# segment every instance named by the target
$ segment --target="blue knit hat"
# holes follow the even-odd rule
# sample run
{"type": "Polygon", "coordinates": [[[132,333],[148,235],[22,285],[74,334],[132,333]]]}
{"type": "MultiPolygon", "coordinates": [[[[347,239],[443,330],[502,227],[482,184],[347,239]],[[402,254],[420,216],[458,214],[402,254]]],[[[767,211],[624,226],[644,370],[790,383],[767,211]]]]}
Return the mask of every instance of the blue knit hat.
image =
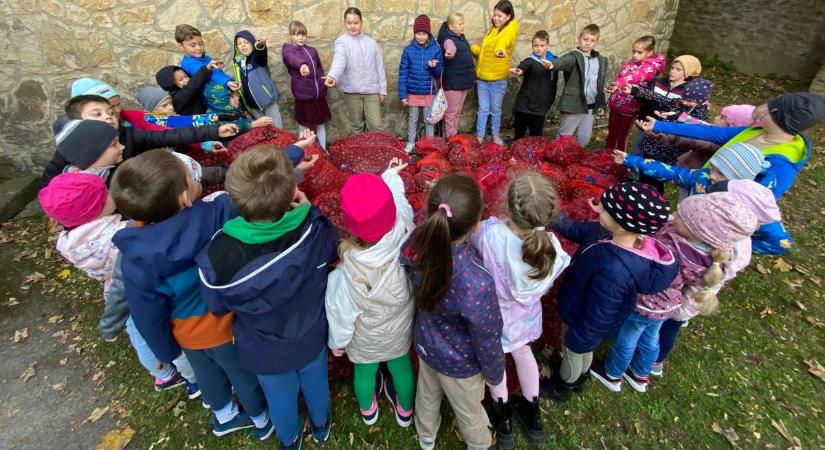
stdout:
{"type": "Polygon", "coordinates": [[[71,97],[75,97],[81,95],[99,95],[107,99],[121,95],[113,87],[100,80],[92,78],[87,77],[76,80],[72,83],[71,90],[71,97]]]}
{"type": "Polygon", "coordinates": [[[760,150],[752,145],[745,143],[736,143],[718,150],[709,160],[709,163],[717,168],[728,180],[741,179],[747,179],[752,180],[761,172],[770,166],[770,164],[760,150]]]}

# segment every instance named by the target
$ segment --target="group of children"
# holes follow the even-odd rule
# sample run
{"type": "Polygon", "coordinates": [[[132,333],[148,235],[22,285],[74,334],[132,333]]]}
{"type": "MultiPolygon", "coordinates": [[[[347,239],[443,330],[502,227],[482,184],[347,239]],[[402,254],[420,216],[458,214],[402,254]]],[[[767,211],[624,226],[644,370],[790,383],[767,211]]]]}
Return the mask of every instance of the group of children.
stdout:
{"type": "Polygon", "coordinates": [[[332,425],[327,364],[329,352],[354,363],[354,392],[364,424],[375,424],[384,395],[399,426],[415,425],[422,449],[434,448],[441,421],[441,401],[446,394],[468,449],[486,449],[492,444],[491,426],[500,447],[514,448],[514,423],[520,423],[529,442],[545,442],[539,398],[566,401],[593,377],[611,391],[620,391],[625,380],[635,391],[646,392],[650,375],[659,375],[685,320],[717,310],[720,287],[748,266],[753,250],[777,254],[791,246],[776,200],[789,189],[811,152],[803,131],[825,116],[825,99],[809,93],[785,94],[756,107],[728,106],[713,125],[704,122],[712,83],[700,78],[700,62],[687,54],[675,59],[667,79],[656,78],[664,68],[664,56],[654,54],[655,40],[648,35],[634,42],[633,59],[622,66],[616,82],[604,90],[607,61],[594,50],[599,27],[584,27],[576,50],[558,58],[548,51],[549,35],[537,31],[531,56],[514,69],[508,64],[518,30],[511,3],[502,0],[494,8],[491,29],[480,43],[470,43],[463,35],[463,16],[453,13],[434,38],[426,15],[414,20],[414,40],[402,53],[398,94],[410,109],[409,138],[414,142],[420,111],[427,119],[438,76],[447,92],[446,133],[457,133],[457,115],[473,81],[479,90],[479,140],[485,136],[487,116],[492,116],[493,140],[500,141],[500,107],[509,74],[525,77],[515,106],[517,133],[542,134],[544,116],[554,100],[558,71],[564,72],[565,86],[561,99],[562,132],[588,141],[594,116],[606,102],[611,107],[609,146],[618,162],[654,181],[672,181],[685,190],[674,214],[657,186],[635,181],[614,184],[590,202],[599,222],[575,222],[556,211],[558,196],[551,180],[531,171],[517,175],[508,183],[505,215],[481,220],[486,200],[471,177],[455,174],[439,179],[428,195],[425,220],[416,227],[400,174],[408,164],[394,158],[382,174],[353,174],[340,190],[342,217],[350,236],[340,241],[335,227],[299,190],[296,183],[313,160],[304,160],[304,150],[323,135],[330,116],[325,89],[340,84],[354,130],[377,128],[387,85],[376,41],[360,33],[361,12],[351,7],[343,15],[347,32],[336,40],[335,58],[326,76],[300,22],[292,22],[282,56],[290,73],[300,140],[284,149],[262,145],[240,154],[229,168],[203,167],[187,155],[162,148],[195,146],[194,151],[222,151],[222,141],[249,127],[280,125],[278,93],[267,70],[266,42],[243,30],[236,35],[233,79],[205,54],[200,32],[187,24],[177,27],[176,38],[185,55],[180,66],[164,67],[157,75],[158,88],[144,88],[138,95],[143,111],[121,110],[119,93],[102,81],[86,78],[74,82],[65,120],[55,124],[57,151],[45,169],[39,199],[46,214],[64,226],[56,244],[60,254],[105,286],[101,337],[113,341],[125,327],[139,360],[160,390],[181,386],[213,412],[212,430],[216,437],[247,428],[261,441],[276,433],[283,449],[301,448],[304,410],[316,444],[328,440],[332,425]],[[542,298],[557,284],[564,339],[560,362],[544,380],[530,345],[542,335],[542,298]],[[625,153],[628,132],[635,122],[642,149],[698,149],[697,138],[722,147],[690,153],[692,169],[625,153]],[[505,353],[514,360],[522,393],[511,397],[506,385],[505,353]],[[593,351],[606,339],[612,342],[605,361],[593,361],[593,351]],[[225,190],[202,198],[201,184],[225,183],[225,190]],[[580,245],[572,257],[564,251],[556,234],[580,245]]]}

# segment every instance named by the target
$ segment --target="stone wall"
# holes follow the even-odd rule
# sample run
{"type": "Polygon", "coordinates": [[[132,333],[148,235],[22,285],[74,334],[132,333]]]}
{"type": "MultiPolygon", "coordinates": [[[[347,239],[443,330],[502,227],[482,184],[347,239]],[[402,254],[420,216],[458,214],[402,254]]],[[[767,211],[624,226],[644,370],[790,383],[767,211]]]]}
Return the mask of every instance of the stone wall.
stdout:
{"type": "MultiPolygon", "coordinates": [[[[140,86],[154,83],[154,73],[163,66],[181,59],[172,34],[177,23],[189,23],[203,31],[209,55],[229,63],[233,36],[240,29],[247,28],[257,36],[268,36],[270,45],[270,67],[278,88],[284,94],[280,104],[287,129],[296,128],[287,74],[281,61],[280,46],[286,39],[288,22],[293,19],[304,21],[311,34],[309,44],[317,47],[326,68],[331,63],[334,38],[343,31],[341,14],[347,6],[359,6],[365,15],[364,31],[380,43],[391,89],[383,109],[385,128],[402,134],[406,128],[405,112],[394,91],[401,51],[412,37],[411,26],[417,13],[431,15],[434,31],[452,10],[464,12],[467,38],[481,38],[488,27],[494,0],[246,0],[227,2],[216,0],[162,0],[151,2],[136,0],[0,0],[3,16],[0,20],[0,114],[0,157],[21,170],[38,171],[53,154],[51,124],[68,97],[71,81],[87,75],[108,81],[122,93],[126,106],[135,106],[134,95],[140,86]]],[[[592,21],[603,27],[599,48],[610,60],[613,70],[628,56],[634,38],[650,32],[662,41],[661,49],[667,49],[679,0],[513,0],[516,16],[521,24],[520,38],[513,59],[514,64],[529,53],[532,34],[545,28],[551,35],[551,49],[557,53],[573,47],[579,29],[592,21]]],[[[333,111],[332,138],[339,137],[344,117],[340,93],[334,88],[328,97],[333,111]]],[[[474,121],[475,96],[471,95],[462,118],[462,127],[467,130],[474,121]]],[[[508,117],[514,95],[507,95],[504,110],[508,117]]],[[[518,82],[510,82],[510,94],[517,90],[518,82]]]]}
{"type": "Polygon", "coordinates": [[[697,53],[709,58],[716,54],[724,61],[733,61],[737,70],[748,73],[767,75],[771,74],[786,75],[807,82],[811,81],[825,58],[825,0],[754,0],[746,2],[729,0],[694,0],[680,2],[670,50],[680,53],[697,53]]]}

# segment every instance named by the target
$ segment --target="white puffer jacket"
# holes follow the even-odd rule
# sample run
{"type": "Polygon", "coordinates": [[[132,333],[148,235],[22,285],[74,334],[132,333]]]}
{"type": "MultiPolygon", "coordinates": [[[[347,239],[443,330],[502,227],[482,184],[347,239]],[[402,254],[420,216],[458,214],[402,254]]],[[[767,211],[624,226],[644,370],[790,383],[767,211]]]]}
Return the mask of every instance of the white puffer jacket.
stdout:
{"type": "Polygon", "coordinates": [[[397,214],[395,225],[378,243],[364,250],[350,250],[343,255],[336,269],[329,275],[325,301],[329,330],[328,346],[332,349],[346,348],[347,355],[353,363],[372,363],[390,360],[406,354],[411,347],[414,305],[410,282],[399,260],[401,248],[414,229],[412,208],[404,196],[403,182],[395,170],[387,170],[381,175],[393,193],[397,214]]]}

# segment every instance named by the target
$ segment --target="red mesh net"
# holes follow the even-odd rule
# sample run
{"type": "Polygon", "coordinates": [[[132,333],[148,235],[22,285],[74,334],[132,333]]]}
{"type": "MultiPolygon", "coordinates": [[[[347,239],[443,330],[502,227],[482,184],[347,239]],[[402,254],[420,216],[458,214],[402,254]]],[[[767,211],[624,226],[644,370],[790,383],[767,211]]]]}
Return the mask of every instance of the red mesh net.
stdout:
{"type": "Polygon", "coordinates": [[[504,146],[491,141],[486,141],[480,147],[480,151],[484,159],[485,163],[496,163],[504,161],[510,157],[508,149],[504,146]]]}
{"type": "Polygon", "coordinates": [[[315,144],[305,151],[305,159],[309,159],[312,155],[319,154],[319,159],[313,167],[305,171],[301,182],[298,187],[306,194],[308,198],[313,199],[323,193],[332,191],[339,192],[346,180],[347,176],[329,161],[320,147],[315,144]]]}
{"type": "Polygon", "coordinates": [[[343,221],[341,205],[341,199],[339,191],[331,191],[320,194],[311,201],[335,226],[338,231],[339,235],[342,239],[348,236],[349,233],[343,221]]]}
{"type": "Polygon", "coordinates": [[[417,224],[421,223],[426,218],[427,214],[426,207],[427,207],[428,193],[423,192],[419,193],[413,194],[406,196],[414,212],[414,223],[417,224]]]}
{"type": "Polygon", "coordinates": [[[452,172],[452,168],[450,162],[443,156],[439,153],[431,153],[414,164],[414,171],[424,190],[428,191],[440,178],[452,172]]]}
{"type": "Polygon", "coordinates": [[[484,157],[480,150],[480,146],[476,137],[468,134],[459,134],[449,138],[448,157],[453,169],[457,171],[463,170],[468,172],[472,170],[476,167],[484,163],[484,157]]]}
{"type": "Polygon", "coordinates": [[[563,168],[572,163],[578,162],[586,154],[574,136],[561,136],[549,142],[544,152],[544,159],[563,168]]]}
{"type": "Polygon", "coordinates": [[[529,136],[517,140],[510,144],[509,150],[511,156],[519,160],[529,162],[538,168],[551,142],[545,138],[536,136],[529,136]]]}
{"type": "Polygon", "coordinates": [[[505,168],[497,164],[486,164],[477,168],[470,174],[479,186],[484,197],[485,209],[483,215],[485,218],[493,215],[497,215],[505,210],[506,194],[508,179],[505,168]]]}
{"type": "Polygon", "coordinates": [[[541,173],[546,177],[552,181],[560,198],[566,198],[568,193],[568,188],[569,178],[562,169],[547,162],[543,162],[540,169],[541,173]]]}
{"type": "Polygon", "coordinates": [[[393,134],[382,132],[367,132],[348,137],[335,142],[329,148],[329,157],[332,163],[344,172],[355,173],[365,172],[378,174],[386,169],[391,159],[397,157],[408,162],[410,156],[403,151],[403,145],[393,134]]]}
{"type": "Polygon", "coordinates": [[[241,153],[254,146],[261,144],[268,144],[282,149],[287,146],[294,143],[296,139],[294,135],[288,131],[270,126],[255,128],[233,139],[227,146],[228,153],[227,158],[229,164],[241,153]]]}
{"type": "Polygon", "coordinates": [[[443,138],[438,136],[428,136],[418,140],[416,143],[416,153],[422,157],[435,152],[439,153],[446,156],[447,155],[448,147],[447,141],[443,138]]]}
{"type": "Polygon", "coordinates": [[[627,170],[623,165],[615,163],[611,152],[607,149],[597,151],[589,152],[581,159],[580,164],[597,170],[605,174],[612,175],[618,181],[624,181],[627,177],[627,170]]]}

